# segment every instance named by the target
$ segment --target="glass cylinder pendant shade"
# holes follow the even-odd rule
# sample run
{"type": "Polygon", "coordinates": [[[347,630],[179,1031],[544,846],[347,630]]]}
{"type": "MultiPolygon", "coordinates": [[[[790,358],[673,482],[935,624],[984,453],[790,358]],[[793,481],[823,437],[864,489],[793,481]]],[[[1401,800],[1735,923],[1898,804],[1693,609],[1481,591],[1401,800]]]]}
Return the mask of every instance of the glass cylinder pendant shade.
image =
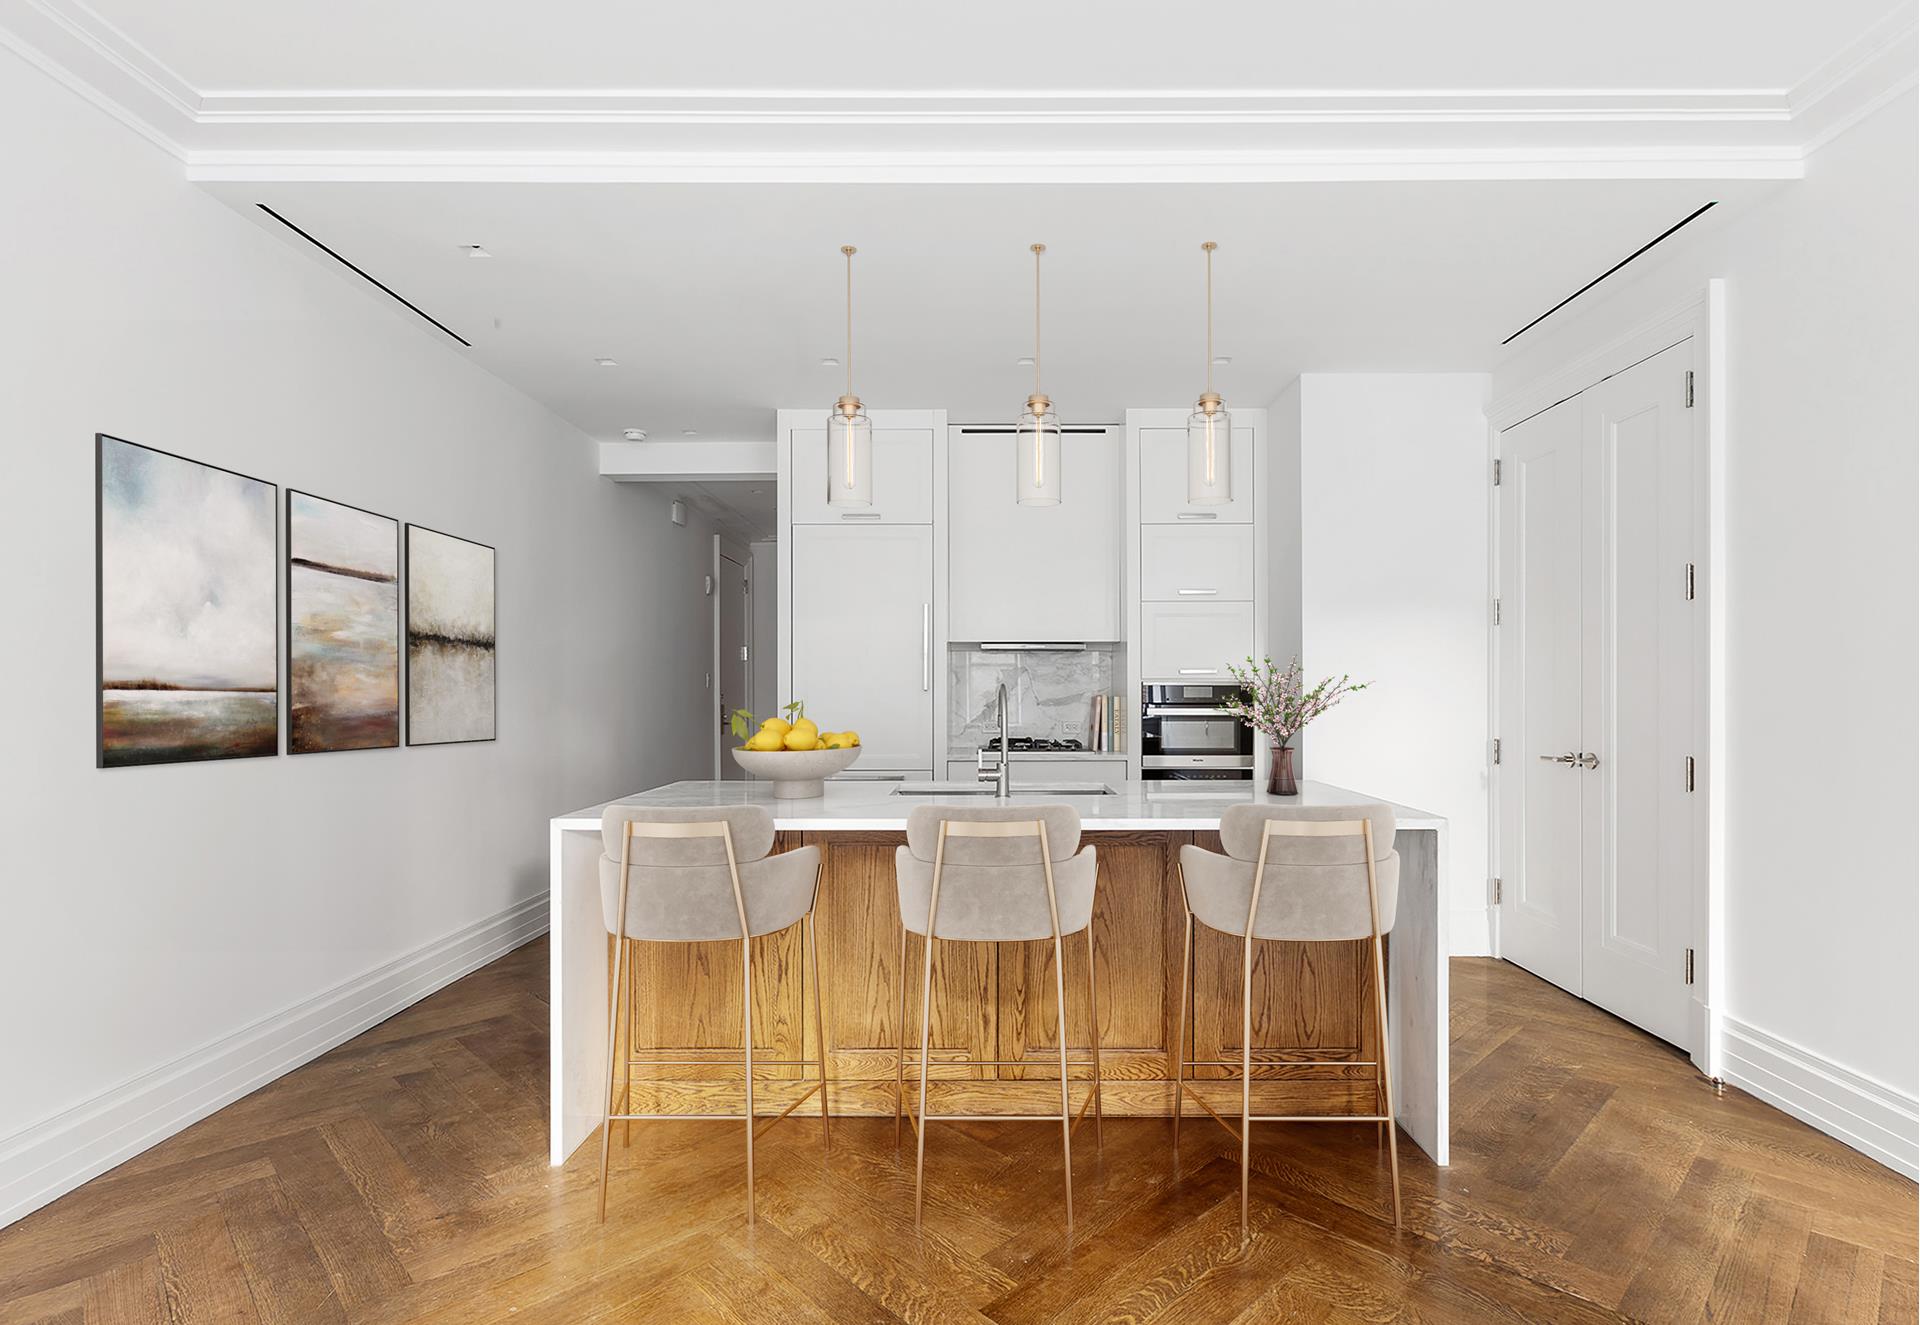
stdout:
{"type": "Polygon", "coordinates": [[[1016,497],[1019,505],[1050,506],[1060,504],[1060,427],[1047,396],[1037,394],[1030,397],[1018,424],[1016,452],[1016,497]]]}
{"type": "Polygon", "coordinates": [[[873,501],[872,453],[873,434],[871,422],[857,397],[843,395],[836,404],[828,422],[828,504],[839,506],[869,507],[873,501]]]}
{"type": "Polygon", "coordinates": [[[1229,503],[1231,499],[1231,418],[1220,397],[1210,392],[1202,396],[1188,422],[1187,500],[1189,504],[1211,505],[1229,503]]]}

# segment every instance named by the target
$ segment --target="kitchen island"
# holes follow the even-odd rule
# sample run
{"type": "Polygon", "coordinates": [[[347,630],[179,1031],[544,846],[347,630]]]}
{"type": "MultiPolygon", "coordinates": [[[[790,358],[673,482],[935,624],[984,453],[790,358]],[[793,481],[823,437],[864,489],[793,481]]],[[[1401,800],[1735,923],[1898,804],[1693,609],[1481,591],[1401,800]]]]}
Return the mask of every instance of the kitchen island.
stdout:
{"type": "MultiPolygon", "coordinates": [[[[899,922],[892,861],[911,809],[942,797],[897,794],[898,782],[830,782],[819,799],[774,800],[770,783],[687,781],[585,807],[551,820],[551,1163],[562,1164],[596,1130],[602,1113],[612,944],[599,902],[600,819],[607,803],[678,806],[762,803],[776,821],[776,851],[816,843],[824,854],[818,922],[833,1114],[893,1114],[899,985],[899,922]]],[[[1175,862],[1182,843],[1217,849],[1220,814],[1231,804],[1341,805],[1380,799],[1308,781],[1297,796],[1273,799],[1251,785],[1125,782],[1106,795],[1049,795],[1037,769],[1016,785],[1015,804],[1058,799],[1080,810],[1085,840],[1098,848],[1099,880],[1094,922],[1105,1114],[1170,1116],[1174,1090],[1167,1059],[1175,1040],[1184,917],[1175,862]]],[[[1044,1112],[1058,1106],[1050,942],[937,946],[929,1108],[936,1112],[1044,1112]],[[990,1059],[1033,1060],[1035,1068],[978,1066],[990,1059]]],[[[1254,970],[1255,1111],[1363,1111],[1370,1106],[1372,1068],[1338,1065],[1378,1057],[1366,943],[1257,945],[1254,970]]],[[[1438,1164],[1447,1164],[1448,995],[1445,819],[1394,804],[1401,864],[1397,921],[1388,941],[1388,1029],[1400,1127],[1438,1164]]],[[[638,1054],[681,1062],[620,1083],[631,1113],[724,1112],[740,1109],[740,1069],[702,1064],[739,1058],[738,946],[641,944],[635,945],[631,1002],[638,1054]]],[[[805,1005],[800,928],[754,941],[756,1056],[792,1060],[814,1056],[812,1009],[805,1005]]],[[[1239,1056],[1239,940],[1199,928],[1190,1018],[1194,1060],[1239,1056]]],[[[1085,946],[1067,945],[1067,1024],[1076,1112],[1088,1088],[1085,946]]],[[[807,1088],[801,1067],[756,1067],[756,1109],[776,1114],[807,1088]]],[[[1219,1069],[1193,1068],[1194,1090],[1223,1113],[1239,1111],[1239,1087],[1219,1069]]],[[[906,1028],[918,1033],[918,979],[910,981],[906,1028]]]]}

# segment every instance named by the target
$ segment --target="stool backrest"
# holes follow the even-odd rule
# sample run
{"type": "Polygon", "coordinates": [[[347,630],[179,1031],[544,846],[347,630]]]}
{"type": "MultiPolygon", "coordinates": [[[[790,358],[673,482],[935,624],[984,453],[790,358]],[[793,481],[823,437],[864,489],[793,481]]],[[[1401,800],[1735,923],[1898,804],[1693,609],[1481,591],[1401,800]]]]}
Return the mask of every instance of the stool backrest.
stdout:
{"type": "Polygon", "coordinates": [[[1018,941],[1080,932],[1090,921],[1097,867],[1091,849],[1080,852],[1080,815],[1071,805],[924,805],[909,812],[906,844],[896,860],[903,923],[910,932],[927,933],[929,911],[934,911],[934,937],[983,941],[1018,941]],[[937,911],[933,908],[936,874],[939,884],[937,911]]]}
{"type": "Polygon", "coordinates": [[[626,865],[625,931],[629,937],[654,940],[707,941],[767,933],[786,927],[805,914],[812,903],[819,861],[817,848],[769,856],[775,837],[772,818],[764,808],[753,805],[669,808],[611,805],[603,813],[602,900],[608,932],[620,932],[621,866],[626,865]]]}
{"type": "Polygon", "coordinates": [[[1339,806],[1236,805],[1222,813],[1220,835],[1227,857],[1192,848],[1181,853],[1189,907],[1209,928],[1266,939],[1313,941],[1367,938],[1373,931],[1376,899],[1380,933],[1391,930],[1397,907],[1398,856],[1393,849],[1395,826],[1391,808],[1375,803],[1339,806]]]}

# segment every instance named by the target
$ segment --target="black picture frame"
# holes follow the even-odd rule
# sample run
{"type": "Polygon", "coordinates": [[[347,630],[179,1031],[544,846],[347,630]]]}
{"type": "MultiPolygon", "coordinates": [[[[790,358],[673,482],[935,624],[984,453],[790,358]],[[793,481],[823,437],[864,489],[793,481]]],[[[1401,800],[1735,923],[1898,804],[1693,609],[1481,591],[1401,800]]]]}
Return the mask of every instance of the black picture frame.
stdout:
{"type": "Polygon", "coordinates": [[[282,611],[279,576],[273,576],[276,629],[271,632],[274,640],[273,741],[270,750],[201,755],[166,759],[109,759],[107,745],[104,598],[106,586],[105,563],[105,459],[108,443],[131,448],[221,473],[266,488],[271,495],[268,505],[274,517],[274,557],[281,556],[279,485],[232,469],[103,432],[94,433],[95,670],[94,701],[96,769],[224,762],[235,760],[276,757],[281,753],[280,736],[283,713],[281,673],[285,660],[282,654],[278,620],[282,611]]]}
{"type": "Polygon", "coordinates": [[[498,554],[495,546],[408,521],[404,527],[402,568],[403,580],[402,607],[405,662],[403,675],[405,744],[409,747],[443,746],[486,743],[498,740],[498,698],[499,682],[498,659],[498,554]],[[415,709],[412,692],[414,667],[413,650],[415,639],[412,607],[414,564],[413,532],[417,531],[486,549],[492,561],[489,598],[494,627],[493,656],[493,680],[491,700],[492,735],[446,740],[417,740],[414,729],[415,709]]]}
{"type": "Polygon", "coordinates": [[[404,527],[400,519],[289,485],[283,494],[282,579],[284,603],[282,645],[286,668],[285,691],[285,748],[288,755],[355,753],[371,750],[399,749],[402,745],[406,711],[404,657],[406,646],[403,562],[404,527]],[[295,746],[292,727],[295,702],[293,669],[294,597],[293,499],[296,495],[384,520],[393,525],[395,553],[395,665],[396,708],[393,740],[386,744],[303,750],[295,746]]]}

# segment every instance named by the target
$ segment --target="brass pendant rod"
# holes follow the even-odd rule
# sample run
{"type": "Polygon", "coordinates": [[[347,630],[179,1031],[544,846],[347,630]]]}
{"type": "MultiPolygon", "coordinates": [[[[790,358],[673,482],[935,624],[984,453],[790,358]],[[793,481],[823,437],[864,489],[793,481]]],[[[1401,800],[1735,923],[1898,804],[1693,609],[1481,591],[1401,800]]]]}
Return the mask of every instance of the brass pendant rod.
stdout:
{"type": "Polygon", "coordinates": [[[1035,265],[1034,274],[1035,297],[1034,338],[1035,350],[1034,361],[1035,395],[1041,394],[1041,283],[1040,260],[1046,246],[1038,242],[1030,246],[1034,256],[1035,265]]]}
{"type": "Polygon", "coordinates": [[[1205,241],[1202,246],[1206,257],[1206,389],[1209,394],[1213,392],[1212,376],[1213,358],[1213,253],[1218,245],[1212,241],[1205,241]]]}
{"type": "Polygon", "coordinates": [[[852,313],[851,258],[857,250],[854,246],[844,245],[841,249],[846,261],[846,359],[847,393],[850,397],[853,393],[852,313]]]}

